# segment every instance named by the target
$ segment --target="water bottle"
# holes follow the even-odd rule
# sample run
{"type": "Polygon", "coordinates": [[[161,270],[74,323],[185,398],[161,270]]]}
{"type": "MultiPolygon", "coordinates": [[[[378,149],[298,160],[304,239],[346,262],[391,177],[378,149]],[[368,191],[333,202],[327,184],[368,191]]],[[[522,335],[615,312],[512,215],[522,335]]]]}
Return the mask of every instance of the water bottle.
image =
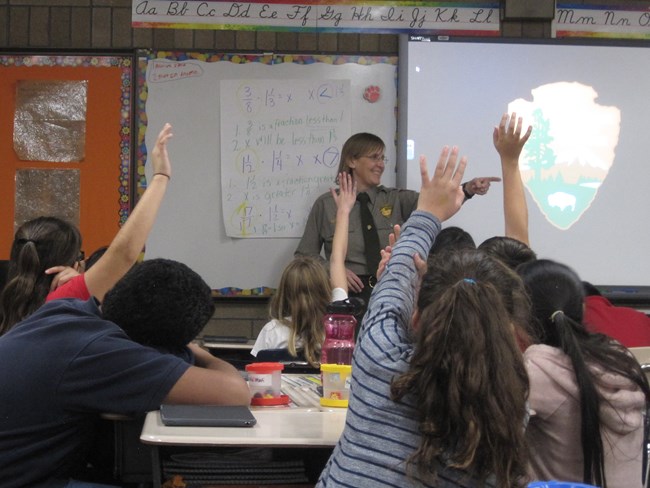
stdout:
{"type": "Polygon", "coordinates": [[[356,302],[346,299],[329,304],[323,319],[323,323],[325,334],[325,338],[321,352],[321,364],[329,364],[350,365],[352,362],[352,355],[355,343],[355,332],[357,321],[354,315],[358,309],[358,305],[356,302]]]}

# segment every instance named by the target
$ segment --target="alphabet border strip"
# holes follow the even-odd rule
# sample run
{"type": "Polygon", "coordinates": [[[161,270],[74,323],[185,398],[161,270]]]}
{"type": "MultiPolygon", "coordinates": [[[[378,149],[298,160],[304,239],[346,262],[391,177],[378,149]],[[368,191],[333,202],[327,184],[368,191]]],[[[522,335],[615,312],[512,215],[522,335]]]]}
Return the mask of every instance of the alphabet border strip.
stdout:
{"type": "Polygon", "coordinates": [[[241,2],[198,0],[135,0],[132,4],[132,26],[136,28],[199,28],[253,30],[385,33],[418,33],[457,34],[483,36],[499,36],[499,2],[486,5],[437,2],[419,2],[405,1],[356,3],[348,1],[333,2],[305,1],[298,3],[275,1],[257,1],[241,2]]]}
{"type": "Polygon", "coordinates": [[[603,38],[650,39],[650,8],[612,7],[566,4],[557,4],[555,18],[552,23],[552,35],[557,38],[574,37],[603,38]]]}

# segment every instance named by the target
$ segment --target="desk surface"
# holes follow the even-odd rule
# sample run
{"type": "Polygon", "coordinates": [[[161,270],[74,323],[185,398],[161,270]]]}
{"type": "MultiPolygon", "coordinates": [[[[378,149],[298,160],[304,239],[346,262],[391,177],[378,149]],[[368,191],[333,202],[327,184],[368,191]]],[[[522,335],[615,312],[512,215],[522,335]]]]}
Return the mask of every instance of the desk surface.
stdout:
{"type": "Polygon", "coordinates": [[[258,421],[254,427],[191,427],[165,426],[161,421],[159,411],[152,411],[147,414],[140,439],[143,443],[159,445],[233,446],[300,447],[306,446],[315,447],[331,447],[336,444],[344,428],[347,409],[323,411],[307,409],[276,409],[272,408],[251,410],[258,421]]]}

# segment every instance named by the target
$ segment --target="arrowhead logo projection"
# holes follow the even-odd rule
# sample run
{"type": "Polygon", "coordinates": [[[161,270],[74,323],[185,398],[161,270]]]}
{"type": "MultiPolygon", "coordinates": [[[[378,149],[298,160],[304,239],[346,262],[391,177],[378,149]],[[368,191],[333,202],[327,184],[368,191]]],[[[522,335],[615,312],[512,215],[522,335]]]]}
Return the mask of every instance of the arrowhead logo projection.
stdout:
{"type": "Polygon", "coordinates": [[[525,123],[533,126],[532,135],[523,150],[520,160],[522,178],[526,187],[541,211],[549,222],[559,229],[566,230],[578,221],[591,205],[615,160],[615,150],[619,140],[620,124],[620,110],[616,107],[599,105],[596,101],[598,94],[593,87],[576,82],[563,81],[540,86],[531,90],[533,100],[516,99],[508,105],[508,113],[515,112],[524,118],[525,123]]]}

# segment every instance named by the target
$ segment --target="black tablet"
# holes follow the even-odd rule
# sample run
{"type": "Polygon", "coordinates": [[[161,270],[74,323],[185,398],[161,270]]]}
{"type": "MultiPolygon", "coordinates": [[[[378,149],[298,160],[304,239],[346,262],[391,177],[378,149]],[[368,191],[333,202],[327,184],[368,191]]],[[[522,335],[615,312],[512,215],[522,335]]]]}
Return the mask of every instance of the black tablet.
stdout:
{"type": "Polygon", "coordinates": [[[247,406],[190,405],[170,404],[162,404],[160,408],[161,419],[164,425],[171,426],[190,426],[235,427],[251,427],[256,424],[256,419],[247,406]]]}

